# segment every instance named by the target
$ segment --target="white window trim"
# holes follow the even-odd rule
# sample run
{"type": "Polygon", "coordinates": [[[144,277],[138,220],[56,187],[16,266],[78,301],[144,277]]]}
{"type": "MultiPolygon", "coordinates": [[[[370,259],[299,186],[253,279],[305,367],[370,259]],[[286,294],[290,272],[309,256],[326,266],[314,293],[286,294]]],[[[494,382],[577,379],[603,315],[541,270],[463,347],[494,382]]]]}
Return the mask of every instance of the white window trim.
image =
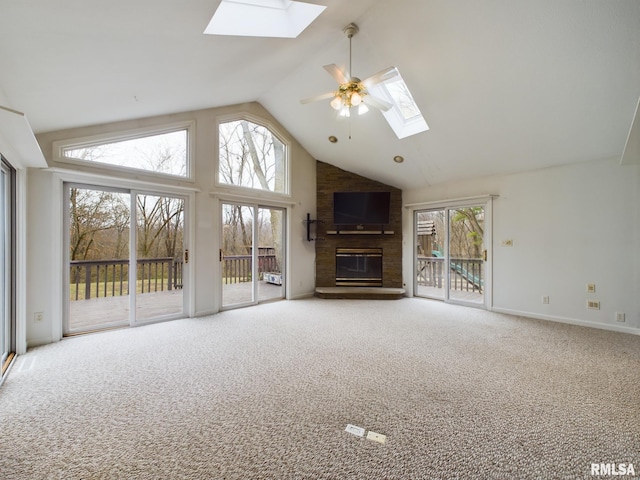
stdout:
{"type": "Polygon", "coordinates": [[[195,136],[195,120],[140,128],[116,132],[112,132],[57,141],[53,142],[53,157],[56,162],[74,165],[80,165],[97,169],[102,169],[129,174],[134,172],[165,179],[170,178],[178,180],[194,182],[195,136]],[[131,167],[111,165],[107,163],[90,161],[64,156],[64,150],[71,148],[82,148],[142,138],[175,132],[185,130],[187,134],[186,159],[186,176],[169,174],[131,167]]]}
{"type": "Polygon", "coordinates": [[[216,142],[216,155],[215,184],[219,189],[240,192],[245,192],[244,195],[248,197],[256,194],[256,192],[263,192],[268,196],[274,198],[291,198],[291,148],[292,142],[282,133],[280,129],[267,119],[244,112],[239,112],[232,114],[218,117],[216,123],[216,130],[215,134],[216,142]],[[250,122],[261,126],[267,129],[281,141],[285,147],[285,161],[284,176],[285,192],[276,192],[243,186],[224,183],[220,181],[220,138],[219,134],[220,124],[232,122],[246,120],[250,122]]]}
{"type": "Polygon", "coordinates": [[[475,203],[487,203],[500,196],[496,194],[488,194],[486,195],[457,198],[443,200],[412,203],[405,204],[404,208],[409,210],[438,209],[440,208],[466,206],[475,203]]]}
{"type": "Polygon", "coordinates": [[[182,186],[146,181],[135,179],[125,179],[92,173],[69,170],[62,168],[48,168],[42,170],[53,173],[55,177],[60,179],[64,182],[98,186],[112,188],[121,188],[142,191],[150,191],[155,193],[171,195],[186,195],[198,193],[202,190],[198,188],[189,186],[182,186]]]}
{"type": "MultiPolygon", "coordinates": [[[[284,208],[292,208],[296,206],[295,202],[276,198],[272,198],[268,196],[252,195],[243,195],[219,191],[214,192],[209,192],[210,196],[224,202],[243,204],[284,208]]],[[[252,193],[256,193],[253,190],[252,193]]]]}

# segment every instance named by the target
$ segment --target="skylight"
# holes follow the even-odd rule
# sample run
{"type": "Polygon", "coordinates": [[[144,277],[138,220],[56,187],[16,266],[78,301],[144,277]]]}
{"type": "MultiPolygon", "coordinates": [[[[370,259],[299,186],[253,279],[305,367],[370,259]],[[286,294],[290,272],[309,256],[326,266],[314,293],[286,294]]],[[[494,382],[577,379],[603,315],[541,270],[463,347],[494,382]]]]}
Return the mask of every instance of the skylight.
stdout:
{"type": "Polygon", "coordinates": [[[385,112],[382,112],[389,124],[395,132],[396,136],[400,139],[428,130],[429,128],[410,92],[405,82],[399,73],[390,80],[370,87],[369,90],[372,94],[386,100],[392,104],[392,108],[385,112]]]}
{"type": "Polygon", "coordinates": [[[323,12],[326,7],[292,0],[222,0],[204,33],[218,35],[268,37],[295,38],[323,12]]]}

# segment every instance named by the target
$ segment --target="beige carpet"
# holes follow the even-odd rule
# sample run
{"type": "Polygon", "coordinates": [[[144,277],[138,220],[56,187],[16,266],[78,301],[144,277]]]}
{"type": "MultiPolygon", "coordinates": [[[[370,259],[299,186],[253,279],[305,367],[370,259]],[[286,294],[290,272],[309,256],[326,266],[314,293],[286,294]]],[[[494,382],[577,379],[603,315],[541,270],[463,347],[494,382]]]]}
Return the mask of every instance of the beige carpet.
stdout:
{"type": "Polygon", "coordinates": [[[591,463],[632,463],[640,476],[640,337],[508,316],[420,299],[381,301],[308,299],[272,303],[211,316],[78,337],[32,350],[19,358],[0,390],[0,479],[100,479],[123,478],[158,479],[274,479],[591,478],[591,463]],[[382,444],[344,432],[349,423],[387,436],[382,444]]]}

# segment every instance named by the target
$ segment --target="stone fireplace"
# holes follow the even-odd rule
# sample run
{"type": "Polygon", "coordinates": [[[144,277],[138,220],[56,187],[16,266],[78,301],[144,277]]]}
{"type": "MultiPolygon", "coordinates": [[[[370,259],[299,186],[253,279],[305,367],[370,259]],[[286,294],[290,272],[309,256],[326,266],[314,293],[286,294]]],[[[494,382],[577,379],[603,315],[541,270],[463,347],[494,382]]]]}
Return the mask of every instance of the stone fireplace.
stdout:
{"type": "Polygon", "coordinates": [[[317,208],[315,228],[316,272],[316,290],[331,288],[347,289],[352,287],[356,289],[381,290],[388,289],[403,290],[402,267],[402,194],[401,190],[341,169],[318,160],[316,173],[317,187],[317,208]],[[390,192],[390,221],[382,230],[380,226],[364,226],[347,230],[333,224],[333,192],[390,192]]]}

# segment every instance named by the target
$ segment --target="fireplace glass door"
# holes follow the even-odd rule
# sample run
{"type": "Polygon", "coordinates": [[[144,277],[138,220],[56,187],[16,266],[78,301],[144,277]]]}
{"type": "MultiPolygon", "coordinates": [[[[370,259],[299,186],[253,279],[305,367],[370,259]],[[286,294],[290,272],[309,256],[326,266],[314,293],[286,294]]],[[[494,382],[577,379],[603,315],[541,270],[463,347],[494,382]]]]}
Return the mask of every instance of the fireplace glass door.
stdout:
{"type": "Polygon", "coordinates": [[[336,248],[336,286],[365,286],[378,287],[382,286],[382,248],[357,249],[353,248],[336,248]]]}

